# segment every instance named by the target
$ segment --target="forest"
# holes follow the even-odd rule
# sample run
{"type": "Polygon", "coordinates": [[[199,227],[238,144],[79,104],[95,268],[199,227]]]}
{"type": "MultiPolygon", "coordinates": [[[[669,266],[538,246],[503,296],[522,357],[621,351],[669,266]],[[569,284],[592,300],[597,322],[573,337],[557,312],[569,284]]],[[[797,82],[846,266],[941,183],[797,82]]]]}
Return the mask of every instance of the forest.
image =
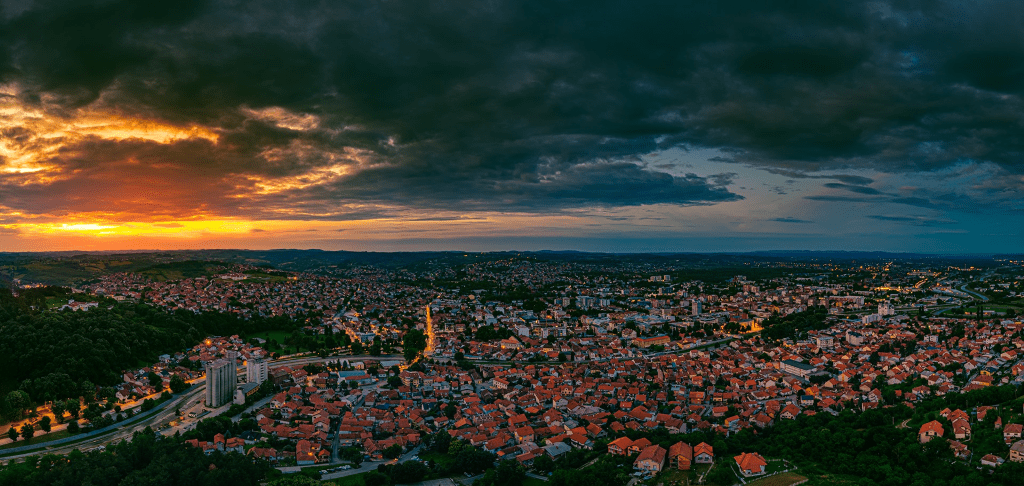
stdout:
{"type": "Polygon", "coordinates": [[[85,312],[44,310],[47,293],[39,288],[15,297],[8,289],[0,289],[0,388],[5,394],[16,387],[30,392],[32,401],[39,402],[80,396],[94,386],[111,386],[120,382],[121,371],[154,363],[159,355],[182,351],[194,345],[207,336],[242,334],[271,330],[295,331],[300,325],[287,317],[243,319],[231,314],[207,312],[198,314],[188,311],[171,313],[143,304],[121,304],[99,307],[85,312]]]}

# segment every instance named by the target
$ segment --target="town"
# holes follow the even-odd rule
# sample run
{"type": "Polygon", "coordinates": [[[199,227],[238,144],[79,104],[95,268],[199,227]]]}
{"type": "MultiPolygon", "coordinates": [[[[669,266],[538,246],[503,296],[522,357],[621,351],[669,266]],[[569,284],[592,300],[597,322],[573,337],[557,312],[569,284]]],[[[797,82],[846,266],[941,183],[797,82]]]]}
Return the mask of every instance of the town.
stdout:
{"type": "MultiPolygon", "coordinates": [[[[78,414],[44,405],[30,414],[40,420],[92,430],[121,423],[172,389],[186,403],[146,424],[162,436],[193,433],[187,444],[208,454],[234,452],[269,462],[283,472],[320,471],[325,481],[376,474],[375,464],[425,464],[414,480],[462,473],[479,481],[486,470],[508,461],[528,473],[527,481],[556,482],[555,465],[608,460],[628,475],[630,484],[732,484],[764,477],[801,478],[798,458],[743,448],[741,438],[812,417],[837,417],[885,409],[914,410],[933,399],[1001,389],[1019,390],[1024,381],[1022,267],[1010,261],[982,268],[887,261],[856,263],[819,262],[751,266],[749,273],[689,280],[681,267],[631,263],[605,264],[508,258],[458,266],[428,266],[417,270],[364,267],[303,272],[276,271],[250,265],[226,264],[217,274],[157,282],[133,273],[112,273],[73,291],[96,300],[55,305],[57,312],[91,312],[102,302],[144,304],[171,312],[216,312],[248,317],[301,319],[301,331],[208,337],[199,344],[164,355],[149,366],[122,371],[123,382],[104,394],[109,409],[78,419],[78,414]],[[491,459],[454,465],[463,446],[491,459]],[[204,389],[193,402],[188,390],[204,389]]],[[[954,460],[980,470],[996,470],[1008,462],[1024,462],[1024,410],[1015,391],[1003,403],[952,405],[924,417],[912,414],[888,426],[924,445],[941,440],[954,460]]],[[[0,446],[45,440],[29,418],[29,433],[19,441],[16,426],[0,446]]]]}

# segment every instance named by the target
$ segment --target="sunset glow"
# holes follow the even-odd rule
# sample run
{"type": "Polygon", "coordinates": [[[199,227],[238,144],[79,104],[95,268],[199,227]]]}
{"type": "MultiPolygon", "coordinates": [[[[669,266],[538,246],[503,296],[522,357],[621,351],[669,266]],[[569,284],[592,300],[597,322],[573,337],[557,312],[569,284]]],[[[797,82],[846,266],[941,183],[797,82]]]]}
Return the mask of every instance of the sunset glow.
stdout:
{"type": "Polygon", "coordinates": [[[127,10],[99,31],[87,19],[109,18],[108,6],[88,4],[65,10],[46,3],[25,3],[0,13],[0,250],[242,247],[443,249],[567,249],[617,251],[744,251],[764,249],[859,249],[932,252],[1011,251],[1024,237],[1024,168],[1021,164],[1024,99],[1014,55],[991,46],[1020,46],[1015,14],[980,6],[966,11],[941,2],[927,12],[888,2],[856,2],[810,17],[798,7],[659,5],[656,9],[593,7],[584,23],[568,5],[544,5],[542,19],[518,2],[428,7],[408,2],[325,5],[317,13],[286,3],[239,7],[214,1],[185,9],[127,10]]]}

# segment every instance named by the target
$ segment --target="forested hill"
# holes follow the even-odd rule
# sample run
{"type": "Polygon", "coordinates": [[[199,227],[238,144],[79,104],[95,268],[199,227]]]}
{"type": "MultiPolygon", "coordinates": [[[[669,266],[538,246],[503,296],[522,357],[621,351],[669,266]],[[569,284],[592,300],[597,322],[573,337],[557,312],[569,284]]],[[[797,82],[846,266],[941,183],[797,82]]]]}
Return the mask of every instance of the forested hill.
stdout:
{"type": "Polygon", "coordinates": [[[82,384],[86,382],[101,386],[118,384],[122,370],[154,362],[162,354],[182,351],[196,344],[208,335],[230,335],[277,329],[290,331],[298,328],[298,324],[286,317],[244,320],[232,314],[180,312],[168,313],[144,304],[103,305],[88,311],[45,311],[45,300],[35,292],[27,292],[15,298],[8,289],[0,289],[0,391],[18,388],[29,391],[33,401],[80,396],[82,384]]]}

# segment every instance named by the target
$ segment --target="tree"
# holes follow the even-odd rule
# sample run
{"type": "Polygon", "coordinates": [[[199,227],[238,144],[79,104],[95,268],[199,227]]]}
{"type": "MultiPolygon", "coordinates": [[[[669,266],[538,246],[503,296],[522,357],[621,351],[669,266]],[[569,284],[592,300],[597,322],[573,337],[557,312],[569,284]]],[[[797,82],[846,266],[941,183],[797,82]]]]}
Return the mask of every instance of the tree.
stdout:
{"type": "Polygon", "coordinates": [[[43,432],[48,433],[51,431],[51,420],[49,416],[45,416],[40,419],[39,424],[40,428],[43,432]]]}
{"type": "Polygon", "coordinates": [[[19,434],[17,429],[12,425],[8,430],[7,434],[10,440],[13,442],[17,441],[19,434]]]}
{"type": "Polygon", "coordinates": [[[30,401],[28,394],[21,390],[15,390],[8,393],[5,400],[8,409],[13,416],[12,418],[19,421],[23,415],[24,410],[29,406],[30,401]]]}
{"type": "Polygon", "coordinates": [[[431,450],[442,453],[447,453],[452,442],[452,438],[447,431],[443,430],[431,436],[429,446],[431,450]]]}
{"type": "Polygon", "coordinates": [[[301,474],[295,474],[283,477],[268,483],[268,486],[318,486],[322,484],[321,481],[301,474]]]}
{"type": "Polygon", "coordinates": [[[548,473],[553,471],[555,467],[555,464],[553,460],[548,454],[542,454],[535,459],[534,458],[533,467],[534,469],[541,473],[548,473]]]}
{"type": "MultiPolygon", "coordinates": [[[[455,456],[454,464],[457,470],[471,473],[480,472],[492,467],[495,458],[494,454],[492,454],[469,445],[464,445],[455,456]]],[[[456,441],[453,445],[463,443],[460,441],[456,441]]]]}
{"type": "Polygon", "coordinates": [[[34,435],[34,426],[30,422],[26,422],[22,427],[20,433],[24,440],[29,441],[34,435]]]}
{"type": "Polygon", "coordinates": [[[151,371],[147,373],[147,379],[151,387],[157,390],[161,390],[163,387],[163,382],[161,377],[156,373],[151,371]]]}
{"type": "Polygon", "coordinates": [[[429,468],[419,461],[406,461],[392,467],[389,472],[393,483],[398,484],[407,484],[416,483],[422,481],[429,472],[429,468]]]}
{"type": "Polygon", "coordinates": [[[415,358],[419,355],[420,351],[416,349],[412,348],[403,348],[403,356],[407,362],[411,362],[415,360],[415,358]]]}
{"type": "Polygon", "coordinates": [[[171,377],[169,385],[172,392],[175,394],[177,394],[185,391],[190,387],[180,375],[175,374],[171,377]]]}
{"type": "Polygon", "coordinates": [[[342,449],[339,453],[339,458],[352,462],[357,468],[362,463],[363,459],[363,454],[362,450],[358,447],[353,446],[342,449]]]}
{"type": "Polygon", "coordinates": [[[65,401],[65,408],[72,418],[78,418],[80,411],[80,403],[78,399],[72,398],[65,401]]]}
{"type": "Polygon", "coordinates": [[[81,387],[81,394],[85,403],[87,404],[92,403],[95,399],[96,390],[96,386],[89,380],[82,382],[81,387]]]}
{"type": "Polygon", "coordinates": [[[68,423],[67,430],[70,434],[74,434],[79,432],[80,428],[80,427],[77,420],[72,420],[68,423]]]}
{"type": "Polygon", "coordinates": [[[53,402],[50,408],[56,419],[59,423],[63,421],[63,415],[66,409],[65,402],[58,400],[53,402]]]}
{"type": "Polygon", "coordinates": [[[382,349],[382,345],[380,340],[375,338],[370,347],[369,354],[372,356],[380,356],[382,349]]]}
{"type": "Polygon", "coordinates": [[[394,444],[384,449],[382,453],[383,457],[390,459],[398,458],[402,453],[402,446],[398,444],[394,444]]]}
{"type": "Polygon", "coordinates": [[[351,353],[354,355],[358,355],[363,354],[364,350],[362,345],[360,341],[357,340],[352,342],[351,347],[351,353]]]}
{"type": "Polygon", "coordinates": [[[363,479],[365,486],[388,486],[390,483],[390,478],[386,475],[376,471],[371,471],[364,474],[363,479]]]}
{"type": "Polygon", "coordinates": [[[501,461],[495,469],[488,469],[483,477],[479,481],[479,486],[520,486],[526,477],[526,473],[525,468],[514,461],[509,460],[505,461],[501,461]]]}
{"type": "Polygon", "coordinates": [[[100,398],[108,402],[112,401],[116,399],[116,389],[108,386],[109,387],[104,387],[100,389],[100,398]]]}

